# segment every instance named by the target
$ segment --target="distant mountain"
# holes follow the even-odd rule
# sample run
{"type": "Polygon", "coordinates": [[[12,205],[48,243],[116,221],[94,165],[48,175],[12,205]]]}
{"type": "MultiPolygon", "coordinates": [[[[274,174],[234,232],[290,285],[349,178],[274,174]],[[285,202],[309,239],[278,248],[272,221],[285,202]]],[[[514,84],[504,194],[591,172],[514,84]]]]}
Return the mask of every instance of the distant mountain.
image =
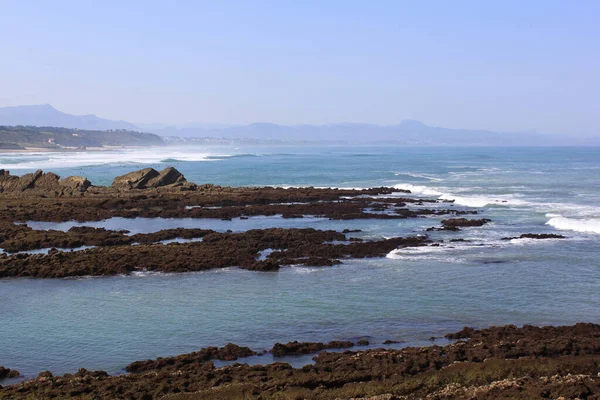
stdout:
{"type": "Polygon", "coordinates": [[[406,120],[397,125],[385,126],[366,124],[345,123],[324,125],[303,125],[289,126],[270,123],[255,123],[247,125],[220,128],[204,127],[187,128],[167,127],[150,131],[163,136],[172,136],[192,138],[224,138],[233,139],[274,140],[288,142],[317,142],[371,144],[384,144],[450,146],[529,146],[600,145],[600,138],[576,138],[559,135],[552,135],[529,132],[512,133],[483,130],[453,129],[429,126],[419,121],[411,120],[406,120]]]}
{"type": "Polygon", "coordinates": [[[111,130],[122,129],[139,131],[140,129],[135,125],[125,121],[116,121],[103,119],[91,114],[78,116],[62,112],[47,104],[43,105],[18,106],[8,107],[0,107],[0,125],[11,126],[24,125],[22,126],[56,127],[73,128],[93,130],[111,130]]]}
{"type": "Polygon", "coordinates": [[[171,124],[153,123],[134,124],[124,121],[115,121],[99,118],[94,115],[78,116],[64,113],[49,105],[0,107],[0,125],[48,126],[94,130],[98,131],[124,129],[132,131],[146,131],[165,137],[177,137],[169,142],[184,143],[188,137],[190,143],[199,143],[198,138],[206,139],[201,143],[223,143],[223,139],[238,143],[242,140],[249,143],[308,143],[312,142],[329,143],[380,144],[451,146],[531,146],[600,145],[600,138],[585,138],[562,135],[551,135],[532,132],[523,132],[513,133],[484,130],[454,129],[429,126],[420,121],[406,120],[396,125],[385,126],[363,123],[343,123],[323,125],[297,125],[291,126],[260,122],[244,125],[235,125],[200,123],[171,124]]]}

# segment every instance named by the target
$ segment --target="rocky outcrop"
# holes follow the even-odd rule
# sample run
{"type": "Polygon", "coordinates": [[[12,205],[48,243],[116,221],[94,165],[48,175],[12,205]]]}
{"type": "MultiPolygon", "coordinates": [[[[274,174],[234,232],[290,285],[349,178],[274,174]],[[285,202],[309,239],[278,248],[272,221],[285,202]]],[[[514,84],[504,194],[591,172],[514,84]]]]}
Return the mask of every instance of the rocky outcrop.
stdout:
{"type": "Polygon", "coordinates": [[[81,227],[72,227],[66,232],[54,230],[35,230],[25,225],[18,225],[0,221],[0,248],[10,253],[57,247],[62,248],[72,249],[84,246],[106,246],[129,245],[135,243],[149,244],[176,238],[189,239],[201,238],[205,235],[215,231],[200,229],[185,229],[181,228],[161,230],[157,232],[143,234],[127,235],[128,231],[114,231],[103,228],[81,227]]]}
{"type": "Polygon", "coordinates": [[[187,183],[186,179],[178,170],[173,167],[169,167],[159,172],[152,168],[148,168],[126,174],[115,178],[110,188],[121,190],[140,189],[156,188],[168,186],[180,186],[187,183]]]}
{"type": "Polygon", "coordinates": [[[79,176],[70,176],[60,181],[61,186],[76,191],[80,192],[84,192],[91,186],[91,182],[87,178],[79,176]]]}
{"type": "Polygon", "coordinates": [[[168,167],[163,170],[154,178],[150,179],[146,185],[146,187],[154,188],[171,185],[180,185],[186,183],[187,181],[183,175],[178,170],[173,167],[168,167]]]}
{"type": "Polygon", "coordinates": [[[33,173],[26,174],[20,177],[10,175],[10,172],[6,170],[0,170],[0,193],[19,193],[24,191],[40,194],[64,194],[65,191],[76,191],[83,192],[92,185],[86,178],[73,176],[68,177],[61,181],[60,176],[51,172],[44,173],[40,169],[33,173]]]}
{"type": "Polygon", "coordinates": [[[520,236],[516,237],[508,237],[502,238],[502,240],[523,239],[565,239],[566,237],[562,235],[558,234],[534,234],[530,233],[528,234],[521,234],[520,236]]]}
{"type": "MultiPolygon", "coordinates": [[[[127,236],[120,232],[89,228],[74,228],[65,236],[79,241],[67,241],[70,246],[96,243],[100,247],[74,252],[53,251],[46,255],[30,255],[26,254],[0,255],[0,278],[17,277],[46,278],[61,278],[73,276],[100,276],[128,274],[134,271],[189,272],[236,266],[259,271],[275,271],[281,265],[332,265],[346,258],[382,257],[397,247],[423,246],[430,242],[426,237],[393,238],[367,242],[352,242],[348,244],[331,244],[327,242],[345,240],[345,235],[335,231],[320,231],[312,228],[300,229],[258,229],[237,233],[221,233],[197,229],[185,235],[185,230],[168,230],[163,233],[127,236]],[[134,242],[183,235],[190,237],[203,237],[203,241],[191,243],[128,245],[134,242]],[[260,252],[270,248],[283,250],[271,252],[264,261],[257,261],[260,252]]],[[[53,239],[51,234],[20,226],[26,236],[21,240],[24,244],[31,235],[33,245],[39,242],[35,235],[49,234],[48,240],[43,235],[39,240],[47,240],[41,243],[48,244],[60,239],[62,232],[53,231],[60,235],[53,239]]],[[[12,249],[19,249],[19,242],[12,242],[10,238],[4,237],[3,245],[12,249]]]]}
{"type": "Polygon", "coordinates": [[[15,378],[20,376],[20,375],[19,371],[12,369],[6,368],[2,366],[0,366],[0,380],[6,379],[9,378],[15,378]]]}
{"type": "Polygon", "coordinates": [[[292,355],[313,354],[326,349],[332,349],[349,348],[354,346],[354,343],[349,341],[332,341],[326,344],[319,342],[299,342],[295,341],[284,344],[280,343],[275,343],[275,344],[270,351],[274,357],[280,357],[292,355]]]}
{"type": "Polygon", "coordinates": [[[181,370],[189,369],[200,363],[205,363],[211,360],[233,361],[239,358],[247,357],[258,354],[247,347],[243,347],[230,343],[221,348],[213,347],[204,348],[196,352],[181,355],[173,357],[161,358],[154,360],[137,361],[126,366],[126,372],[139,373],[154,370],[159,370],[168,367],[172,367],[181,370]]]}
{"type": "Polygon", "coordinates": [[[132,189],[144,189],[150,180],[159,176],[159,172],[152,168],[146,168],[141,170],[135,171],[121,176],[117,176],[113,181],[110,188],[119,189],[123,189],[127,190],[132,189]]]}
{"type": "Polygon", "coordinates": [[[455,218],[451,219],[442,220],[441,222],[444,228],[472,227],[477,227],[482,226],[492,221],[486,218],[482,219],[477,219],[475,220],[463,218],[455,218]]]}
{"type": "MultiPolygon", "coordinates": [[[[143,399],[164,398],[179,400],[244,398],[253,399],[395,399],[415,400],[420,399],[535,399],[539,398],[594,399],[600,397],[600,324],[577,324],[565,327],[506,326],[469,331],[470,338],[444,346],[410,347],[399,349],[372,349],[360,351],[329,352],[323,351],[313,358],[315,364],[293,369],[289,364],[278,362],[267,365],[234,364],[218,368],[209,360],[219,357],[219,348],[179,356],[132,363],[126,368],[133,373],[111,377],[104,372],[81,369],[76,373],[57,377],[49,373],[24,383],[0,388],[0,398],[15,399],[50,398],[111,398],[143,399]]],[[[231,344],[233,356],[242,357],[253,352],[231,344]]]]}
{"type": "Polygon", "coordinates": [[[20,177],[10,175],[10,172],[6,170],[0,170],[0,192],[21,192],[27,189],[33,188],[36,180],[40,178],[42,174],[41,170],[31,173],[26,174],[20,177]]]}

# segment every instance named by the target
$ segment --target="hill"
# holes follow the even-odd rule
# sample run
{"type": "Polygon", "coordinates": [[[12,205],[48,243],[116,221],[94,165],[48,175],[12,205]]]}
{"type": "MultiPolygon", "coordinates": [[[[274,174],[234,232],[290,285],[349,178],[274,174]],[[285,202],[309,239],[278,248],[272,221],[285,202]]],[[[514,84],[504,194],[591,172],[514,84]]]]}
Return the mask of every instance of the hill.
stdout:
{"type": "Polygon", "coordinates": [[[10,107],[0,107],[0,125],[13,126],[23,125],[26,126],[36,126],[73,128],[93,130],[113,130],[117,129],[136,130],[141,130],[133,124],[125,121],[115,121],[100,118],[94,115],[74,115],[65,113],[56,109],[50,105],[47,104],[43,105],[16,106],[10,107]]]}
{"type": "Polygon", "coordinates": [[[485,130],[454,129],[429,126],[419,121],[406,120],[396,125],[384,126],[372,124],[345,123],[324,125],[301,125],[289,126],[270,123],[255,123],[247,125],[221,128],[190,127],[164,127],[151,131],[160,135],[189,138],[214,138],[243,139],[295,142],[321,142],[367,144],[382,144],[450,146],[533,146],[600,145],[600,138],[591,138],[544,134],[533,132],[497,132],[485,130]]]}
{"type": "Polygon", "coordinates": [[[68,147],[79,147],[126,146],[140,146],[163,145],[163,140],[155,134],[124,130],[107,131],[93,130],[86,130],[50,127],[16,126],[0,126],[0,149],[17,149],[24,146],[29,147],[57,148],[68,147]]]}

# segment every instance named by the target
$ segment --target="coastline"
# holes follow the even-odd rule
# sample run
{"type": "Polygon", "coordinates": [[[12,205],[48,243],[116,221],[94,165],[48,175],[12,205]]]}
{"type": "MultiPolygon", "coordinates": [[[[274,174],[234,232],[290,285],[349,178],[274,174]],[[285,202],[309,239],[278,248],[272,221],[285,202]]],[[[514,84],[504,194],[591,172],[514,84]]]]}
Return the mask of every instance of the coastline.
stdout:
{"type": "Polygon", "coordinates": [[[160,147],[158,146],[105,146],[101,147],[88,147],[84,148],[72,147],[52,148],[46,147],[25,147],[22,149],[0,149],[0,155],[4,154],[25,153],[23,154],[32,153],[49,153],[72,152],[99,152],[117,150],[131,150],[149,148],[160,147]]]}

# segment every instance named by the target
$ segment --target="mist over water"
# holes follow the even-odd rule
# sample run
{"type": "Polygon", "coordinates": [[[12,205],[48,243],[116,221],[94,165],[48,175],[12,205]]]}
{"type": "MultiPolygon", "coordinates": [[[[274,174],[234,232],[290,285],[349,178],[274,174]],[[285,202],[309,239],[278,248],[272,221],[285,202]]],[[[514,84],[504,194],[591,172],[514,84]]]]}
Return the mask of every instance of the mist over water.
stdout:
{"type": "MultiPolygon", "coordinates": [[[[255,273],[234,268],[192,274],[140,274],[124,277],[52,280],[0,280],[0,334],[5,344],[0,350],[0,361],[29,375],[48,369],[58,373],[74,371],[80,367],[118,372],[130,361],[189,352],[203,347],[231,342],[259,349],[269,348],[275,341],[351,339],[368,336],[375,343],[388,339],[406,340],[410,343],[457,330],[466,325],[485,326],[493,324],[569,324],[581,321],[600,323],[600,148],[438,148],[323,146],[232,147],[169,148],[81,153],[0,154],[0,166],[20,175],[39,168],[63,175],[86,175],[94,184],[109,185],[114,177],[138,168],[175,166],[192,182],[237,186],[396,187],[410,190],[418,197],[454,200],[453,208],[480,211],[478,218],[492,218],[491,224],[458,232],[430,232],[431,239],[447,241],[442,246],[395,250],[382,259],[354,260],[328,268],[288,267],[277,273],[255,273]],[[527,233],[554,233],[568,236],[563,240],[501,239],[527,233]],[[448,243],[454,237],[468,240],[460,243],[448,243]]],[[[286,220],[276,216],[227,221],[208,220],[114,219],[82,225],[147,232],[178,226],[240,231],[253,228],[310,226],[320,229],[363,229],[355,236],[367,238],[424,234],[427,227],[439,225],[439,217],[398,220],[331,221],[320,218],[286,220]]],[[[37,229],[67,229],[74,224],[29,223],[37,229]]]]}

